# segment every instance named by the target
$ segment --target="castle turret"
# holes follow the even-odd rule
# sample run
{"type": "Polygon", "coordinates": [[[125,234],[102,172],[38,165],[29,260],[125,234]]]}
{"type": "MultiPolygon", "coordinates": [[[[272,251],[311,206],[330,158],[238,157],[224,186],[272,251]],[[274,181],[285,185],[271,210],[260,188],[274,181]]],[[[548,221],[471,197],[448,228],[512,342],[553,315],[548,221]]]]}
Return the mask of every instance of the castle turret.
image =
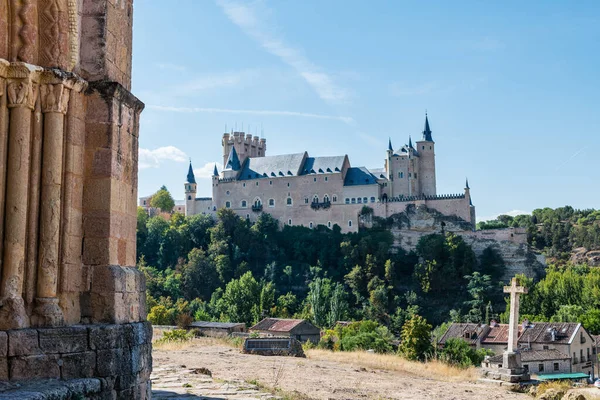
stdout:
{"type": "Polygon", "coordinates": [[[468,182],[468,178],[466,179],[465,190],[465,200],[468,200],[469,204],[470,214],[470,223],[471,221],[473,231],[477,230],[476,229],[476,216],[475,207],[473,204],[472,199],[470,193],[470,187],[468,182]]]}
{"type": "Polygon", "coordinates": [[[241,163],[237,153],[236,147],[231,145],[231,149],[223,170],[223,178],[228,179],[232,179],[237,178],[238,173],[241,169],[241,163]]]}
{"type": "Polygon", "coordinates": [[[190,162],[186,181],[184,185],[185,189],[186,206],[185,215],[193,215],[196,213],[194,208],[197,190],[197,185],[194,174],[192,166],[191,159],[190,162]]]}
{"type": "Polygon", "coordinates": [[[429,123],[427,113],[426,116],[422,140],[416,142],[416,149],[419,155],[419,173],[418,177],[420,189],[423,195],[431,196],[436,195],[436,178],[435,155],[435,143],[432,138],[432,132],[429,123]]]}

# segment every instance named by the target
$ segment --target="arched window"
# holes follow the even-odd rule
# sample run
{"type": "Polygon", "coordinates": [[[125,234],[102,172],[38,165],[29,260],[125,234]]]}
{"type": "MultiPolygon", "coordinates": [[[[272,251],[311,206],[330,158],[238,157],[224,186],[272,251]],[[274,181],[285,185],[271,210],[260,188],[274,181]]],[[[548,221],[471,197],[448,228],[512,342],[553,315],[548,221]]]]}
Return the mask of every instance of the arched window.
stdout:
{"type": "Polygon", "coordinates": [[[226,195],[230,196],[228,195],[230,195],[230,191],[228,189],[226,192],[226,195]]]}
{"type": "Polygon", "coordinates": [[[399,172],[399,178],[403,178],[403,172],[399,172]]]}
{"type": "Polygon", "coordinates": [[[356,202],[356,198],[352,198],[351,201],[352,204],[355,204],[356,202]]]}
{"type": "Polygon", "coordinates": [[[314,195],[312,202],[314,203],[318,203],[319,202],[319,198],[318,195],[314,195]]]}
{"type": "Polygon", "coordinates": [[[357,198],[357,203],[360,203],[358,204],[362,203],[362,198],[358,197],[360,198],[357,198]]]}
{"type": "Polygon", "coordinates": [[[312,220],[309,224],[309,228],[312,229],[313,228],[313,224],[312,220]]]}
{"type": "Polygon", "coordinates": [[[292,206],[292,198],[290,197],[289,196],[286,200],[286,204],[289,206],[292,206]]]}
{"type": "Polygon", "coordinates": [[[290,225],[291,227],[292,223],[292,219],[288,219],[288,225],[290,225]]]}
{"type": "Polygon", "coordinates": [[[326,193],[323,199],[324,203],[326,203],[330,201],[329,197],[326,193]]]}
{"type": "Polygon", "coordinates": [[[191,200],[192,199],[190,195],[188,195],[188,200],[191,200]]]}
{"type": "Polygon", "coordinates": [[[307,198],[305,198],[305,204],[308,204],[309,203],[309,199],[307,198]]]}
{"type": "Polygon", "coordinates": [[[350,199],[349,198],[345,198],[345,204],[350,204],[350,199]]]}
{"type": "Polygon", "coordinates": [[[368,203],[368,198],[366,197],[363,198],[363,203],[368,203]]]}
{"type": "Polygon", "coordinates": [[[337,195],[333,195],[332,197],[332,201],[335,202],[337,202],[337,195]]]}
{"type": "Polygon", "coordinates": [[[332,223],[331,225],[331,221],[328,221],[327,225],[329,229],[330,227],[331,229],[332,223]]]}
{"type": "Polygon", "coordinates": [[[228,201],[225,203],[225,207],[227,208],[231,208],[231,203],[232,202],[228,201]]]}
{"type": "Polygon", "coordinates": [[[262,202],[260,198],[256,198],[254,201],[254,206],[256,207],[260,207],[262,206],[262,202]]]}
{"type": "Polygon", "coordinates": [[[377,200],[376,199],[373,195],[370,199],[372,204],[373,203],[377,200]]]}
{"type": "Polygon", "coordinates": [[[241,203],[241,207],[243,208],[247,208],[247,202],[246,200],[242,200],[241,203]]]}
{"type": "Polygon", "coordinates": [[[352,222],[350,219],[348,222],[348,227],[352,227],[352,222]]]}
{"type": "Polygon", "coordinates": [[[275,200],[273,199],[269,199],[269,207],[274,207],[275,205],[275,200]]]}

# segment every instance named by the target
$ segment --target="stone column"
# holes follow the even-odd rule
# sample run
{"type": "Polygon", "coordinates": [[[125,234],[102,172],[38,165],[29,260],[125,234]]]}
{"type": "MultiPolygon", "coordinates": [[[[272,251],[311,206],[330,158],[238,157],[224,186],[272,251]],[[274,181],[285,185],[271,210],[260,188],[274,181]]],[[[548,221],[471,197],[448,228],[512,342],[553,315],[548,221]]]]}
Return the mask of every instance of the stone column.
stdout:
{"type": "Polygon", "coordinates": [[[0,310],[0,329],[15,329],[29,326],[29,319],[26,312],[22,295],[25,264],[25,253],[27,234],[27,215],[32,116],[37,94],[37,83],[33,81],[33,68],[26,64],[17,64],[10,67],[7,89],[10,113],[5,206],[6,212],[2,279],[0,290],[2,306],[0,310]]]}
{"type": "Polygon", "coordinates": [[[68,103],[70,91],[63,83],[41,85],[41,91],[42,111],[44,115],[44,123],[41,184],[40,232],[39,241],[39,259],[37,279],[37,291],[35,315],[35,325],[55,326],[63,325],[63,314],[58,303],[57,289],[60,250],[62,178],[63,166],[64,124],[68,103]]]}

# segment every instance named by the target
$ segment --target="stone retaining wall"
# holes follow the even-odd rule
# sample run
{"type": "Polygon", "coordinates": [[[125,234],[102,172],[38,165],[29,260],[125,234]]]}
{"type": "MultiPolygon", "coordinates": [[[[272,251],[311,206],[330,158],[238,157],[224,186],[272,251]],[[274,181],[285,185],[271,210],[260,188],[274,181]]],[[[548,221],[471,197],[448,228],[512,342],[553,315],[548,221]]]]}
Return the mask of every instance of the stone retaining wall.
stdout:
{"type": "Polygon", "coordinates": [[[149,322],[116,325],[110,324],[78,325],[67,327],[12,330],[0,333],[0,381],[17,381],[52,378],[66,380],[95,377],[100,379],[102,393],[109,399],[150,399],[150,385],[149,378],[152,367],[151,351],[152,327],[149,322]]]}

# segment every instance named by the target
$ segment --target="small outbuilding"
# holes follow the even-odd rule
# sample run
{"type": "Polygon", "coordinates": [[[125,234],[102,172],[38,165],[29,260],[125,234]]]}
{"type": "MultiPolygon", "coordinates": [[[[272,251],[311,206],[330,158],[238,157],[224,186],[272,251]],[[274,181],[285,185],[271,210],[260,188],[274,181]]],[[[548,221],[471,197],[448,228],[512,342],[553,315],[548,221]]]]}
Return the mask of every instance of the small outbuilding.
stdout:
{"type": "Polygon", "coordinates": [[[310,341],[315,344],[319,342],[320,338],[320,329],[308,321],[303,319],[291,319],[265,318],[257,324],[250,328],[250,332],[256,332],[265,336],[286,337],[291,337],[303,343],[310,341]]]}
{"type": "Polygon", "coordinates": [[[240,333],[246,331],[246,327],[244,323],[231,323],[203,321],[197,321],[190,324],[189,328],[194,329],[201,333],[202,335],[210,337],[225,337],[230,335],[234,333],[240,333]]]}

